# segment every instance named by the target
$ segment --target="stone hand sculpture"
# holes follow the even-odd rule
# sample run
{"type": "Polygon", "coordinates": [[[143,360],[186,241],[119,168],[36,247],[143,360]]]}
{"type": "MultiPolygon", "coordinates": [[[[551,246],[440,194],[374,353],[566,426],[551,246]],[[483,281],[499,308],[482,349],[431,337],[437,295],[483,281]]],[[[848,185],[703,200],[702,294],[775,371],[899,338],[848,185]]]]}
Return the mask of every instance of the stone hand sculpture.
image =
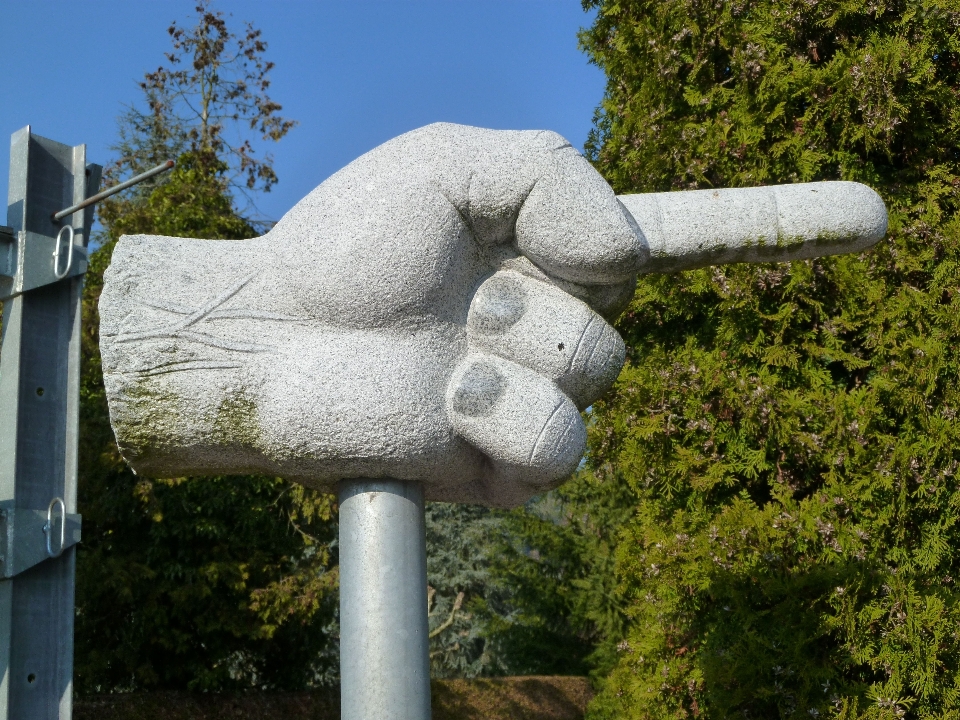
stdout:
{"type": "Polygon", "coordinates": [[[388,478],[420,481],[428,499],[512,506],[563,481],[576,467],[584,451],[586,433],[579,413],[612,384],[624,361],[624,344],[609,323],[631,298],[638,272],[667,272],[719,262],[783,260],[859,250],[882,238],[887,224],[883,203],[871,189],[854,183],[820,183],[745,190],[702,191],[618,197],[567,141],[551,132],[507,132],[438,123],[403,135],[362,156],[319,186],[263,237],[238,242],[127,235],[116,246],[100,302],[103,369],[112,422],[120,448],[135,471],[150,476],[260,472],[277,474],[310,486],[331,488],[342,478],[388,478]]]}

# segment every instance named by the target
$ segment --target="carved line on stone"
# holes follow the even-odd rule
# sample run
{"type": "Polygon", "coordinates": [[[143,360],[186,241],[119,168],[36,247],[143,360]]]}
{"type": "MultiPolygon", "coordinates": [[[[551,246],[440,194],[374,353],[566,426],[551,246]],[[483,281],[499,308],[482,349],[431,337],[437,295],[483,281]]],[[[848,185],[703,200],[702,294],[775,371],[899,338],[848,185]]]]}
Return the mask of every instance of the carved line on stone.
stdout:
{"type": "Polygon", "coordinates": [[[122,371],[123,374],[137,375],[143,377],[186,371],[199,370],[240,369],[242,365],[235,363],[228,363],[212,361],[179,361],[140,370],[122,371]]]}
{"type": "Polygon", "coordinates": [[[275,347],[271,346],[248,343],[221,338],[205,333],[189,330],[183,330],[173,334],[167,335],[161,335],[157,337],[181,338],[198,342],[210,346],[233,351],[251,353],[271,352],[275,350],[275,347]]]}
{"type": "Polygon", "coordinates": [[[190,315],[194,310],[188,306],[175,304],[175,303],[151,301],[141,301],[141,304],[151,308],[182,315],[190,315]]]}
{"type": "Polygon", "coordinates": [[[604,339],[604,334],[602,326],[593,341],[593,345],[583,367],[585,368],[589,368],[595,354],[604,339]]]}
{"type": "Polygon", "coordinates": [[[308,319],[299,317],[282,315],[265,311],[251,310],[243,308],[229,308],[212,311],[207,318],[208,320],[227,319],[256,319],[282,321],[288,322],[305,321],[308,319]]]}
{"type": "Polygon", "coordinates": [[[547,430],[556,414],[560,411],[563,406],[563,401],[561,400],[556,406],[545,423],[543,425],[541,429],[530,453],[527,464],[532,466],[534,458],[536,457],[537,451],[542,441],[547,430]]]}
{"type": "Polygon", "coordinates": [[[571,357],[566,369],[565,372],[570,372],[573,367],[582,345],[585,338],[596,320],[596,316],[592,316],[581,334],[576,347],[571,355],[571,357]]]}
{"type": "Polygon", "coordinates": [[[568,436],[574,427],[572,424],[568,423],[559,437],[554,440],[551,455],[557,455],[561,453],[563,448],[566,444],[568,436]]]}
{"type": "MultiPolygon", "coordinates": [[[[226,319],[257,319],[283,321],[303,321],[307,319],[264,311],[241,308],[228,308],[215,310],[209,313],[206,318],[207,320],[226,319]]],[[[141,303],[151,308],[182,315],[189,315],[195,311],[192,307],[165,302],[145,301],[141,303]]]]}
{"type": "MultiPolygon", "coordinates": [[[[273,347],[218,338],[212,335],[194,330],[188,330],[189,327],[201,321],[214,319],[217,308],[234,296],[257,275],[258,271],[247,276],[231,287],[225,292],[210,301],[197,310],[193,311],[183,320],[167,326],[138,333],[118,334],[115,341],[119,343],[132,342],[148,339],[161,338],[181,338],[228,350],[251,353],[274,351],[273,347]]],[[[220,312],[233,313],[248,312],[240,310],[228,310],[220,312]]],[[[167,308],[161,308],[176,313],[180,311],[167,308]]]]}
{"type": "Polygon", "coordinates": [[[170,337],[203,319],[214,310],[232,297],[248,283],[258,273],[254,272],[197,310],[193,311],[185,320],[163,328],[159,328],[140,333],[119,334],[116,338],[116,342],[129,342],[156,337],[170,337]]]}
{"type": "MultiPolygon", "coordinates": [[[[545,455],[548,457],[555,456],[561,453],[563,448],[566,444],[567,439],[573,428],[573,424],[567,423],[560,435],[553,438],[550,449],[545,455]]],[[[555,414],[559,411],[563,404],[562,401],[557,409],[551,415],[551,421],[555,414]]],[[[531,466],[532,464],[532,458],[536,455],[531,455],[531,466]]],[[[539,445],[539,440],[537,444],[539,445]]]]}

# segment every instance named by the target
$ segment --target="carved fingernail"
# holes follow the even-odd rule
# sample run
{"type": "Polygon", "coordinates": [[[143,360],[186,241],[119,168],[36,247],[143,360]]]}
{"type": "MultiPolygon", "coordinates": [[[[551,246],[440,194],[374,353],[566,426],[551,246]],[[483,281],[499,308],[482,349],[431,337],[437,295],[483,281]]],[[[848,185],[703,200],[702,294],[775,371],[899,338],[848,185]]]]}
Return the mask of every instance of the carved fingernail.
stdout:
{"type": "Polygon", "coordinates": [[[478,416],[488,414],[503,394],[505,386],[505,380],[499,371],[492,365],[482,362],[476,362],[463,373],[453,397],[453,407],[456,412],[470,416],[478,416]]]}
{"type": "Polygon", "coordinates": [[[559,387],[572,398],[574,398],[580,408],[585,408],[604,393],[615,381],[621,370],[625,359],[625,344],[614,328],[598,318],[594,318],[585,328],[572,357],[568,373],[558,381],[559,387]]]}
{"type": "Polygon", "coordinates": [[[573,472],[582,457],[586,444],[586,433],[584,425],[577,410],[570,402],[566,401],[557,406],[544,425],[531,452],[529,464],[534,467],[551,467],[558,477],[573,472]]]}
{"type": "Polygon", "coordinates": [[[501,334],[518,321],[525,311],[525,291],[518,281],[508,276],[495,275],[482,284],[472,303],[468,322],[473,329],[484,334],[501,334]]]}
{"type": "Polygon", "coordinates": [[[598,386],[599,391],[603,392],[608,386],[614,382],[622,367],[625,351],[624,343],[613,327],[600,321],[595,321],[590,324],[585,332],[571,365],[578,367],[585,376],[591,378],[598,386]]]}

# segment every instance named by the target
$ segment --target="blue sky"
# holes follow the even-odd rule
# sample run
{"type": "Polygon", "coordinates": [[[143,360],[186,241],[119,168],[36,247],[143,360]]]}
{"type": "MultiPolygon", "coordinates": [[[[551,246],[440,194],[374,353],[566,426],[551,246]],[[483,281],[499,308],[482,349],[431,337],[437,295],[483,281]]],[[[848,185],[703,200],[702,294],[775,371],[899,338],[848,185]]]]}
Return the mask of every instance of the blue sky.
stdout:
{"type": "MultiPolygon", "coordinates": [[[[264,217],[275,220],[326,177],[362,153],[403,132],[434,121],[448,121],[497,128],[556,130],[581,148],[603,92],[604,77],[577,48],[576,32],[591,21],[577,0],[414,0],[334,2],[330,0],[220,0],[216,5],[231,16],[237,30],[246,19],[261,28],[269,45],[267,56],[276,63],[271,94],[299,124],[282,142],[270,145],[280,183],[256,202],[264,217]]],[[[35,133],[70,144],[88,143],[88,160],[106,164],[122,106],[139,100],[138,79],[162,63],[170,42],[165,31],[171,20],[189,24],[193,0],[0,0],[0,132],[6,137],[28,123],[35,133]]],[[[0,192],[6,195],[10,143],[0,139],[0,192]]]]}

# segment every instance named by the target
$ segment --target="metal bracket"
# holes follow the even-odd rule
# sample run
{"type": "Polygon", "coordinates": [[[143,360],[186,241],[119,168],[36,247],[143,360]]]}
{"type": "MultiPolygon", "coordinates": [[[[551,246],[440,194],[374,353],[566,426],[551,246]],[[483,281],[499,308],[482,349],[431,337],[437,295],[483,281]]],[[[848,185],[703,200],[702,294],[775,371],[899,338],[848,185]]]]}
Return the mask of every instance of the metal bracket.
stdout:
{"type": "Polygon", "coordinates": [[[9,579],[50,558],[58,557],[63,551],[81,541],[81,514],[65,514],[62,498],[54,498],[46,510],[31,510],[19,508],[0,508],[0,580],[9,579]]]}
{"type": "MultiPolygon", "coordinates": [[[[87,269],[86,249],[71,238],[71,248],[61,247],[63,243],[60,235],[53,233],[49,236],[31,231],[12,233],[9,228],[1,228],[0,233],[0,300],[5,300],[32,289],[85,273],[87,269]],[[66,255],[66,264],[59,258],[61,254],[66,255]]],[[[78,237],[83,232],[73,231],[78,237]]]]}

